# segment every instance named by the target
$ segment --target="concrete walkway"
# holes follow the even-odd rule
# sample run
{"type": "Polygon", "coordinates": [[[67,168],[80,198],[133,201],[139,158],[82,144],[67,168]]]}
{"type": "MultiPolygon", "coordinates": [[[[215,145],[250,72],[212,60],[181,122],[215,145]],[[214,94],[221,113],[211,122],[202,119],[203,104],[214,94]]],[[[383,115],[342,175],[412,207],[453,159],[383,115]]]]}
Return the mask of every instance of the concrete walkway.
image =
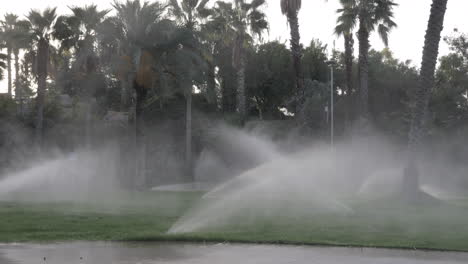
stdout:
{"type": "Polygon", "coordinates": [[[124,243],[80,242],[78,243],[41,244],[0,244],[0,264],[7,264],[65,264],[154,264],[159,263],[176,264],[180,263],[201,264],[236,264],[240,263],[247,264],[272,264],[276,263],[285,264],[392,264],[454,264],[468,263],[468,253],[438,252],[431,252],[400,250],[316,247],[296,246],[250,245],[228,244],[205,245],[199,244],[167,243],[124,243]]]}

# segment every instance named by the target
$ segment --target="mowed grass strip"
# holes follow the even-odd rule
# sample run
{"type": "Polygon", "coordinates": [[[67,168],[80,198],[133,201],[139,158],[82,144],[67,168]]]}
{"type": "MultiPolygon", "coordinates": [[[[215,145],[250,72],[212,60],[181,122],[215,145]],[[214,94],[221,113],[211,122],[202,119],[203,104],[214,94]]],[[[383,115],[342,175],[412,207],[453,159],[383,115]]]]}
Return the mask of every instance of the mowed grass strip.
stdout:
{"type": "Polygon", "coordinates": [[[162,193],[150,193],[126,194],[118,198],[90,203],[50,203],[0,202],[0,242],[45,242],[86,240],[93,241],[160,241],[225,242],[300,244],[346,246],[355,246],[468,251],[468,210],[467,201],[459,201],[435,205],[408,206],[403,203],[384,201],[372,202],[354,201],[352,205],[355,213],[344,215],[316,214],[312,212],[301,217],[286,215],[271,217],[246,217],[238,215],[228,223],[195,233],[171,235],[166,233],[176,220],[197,202],[202,195],[198,193],[162,193]]]}

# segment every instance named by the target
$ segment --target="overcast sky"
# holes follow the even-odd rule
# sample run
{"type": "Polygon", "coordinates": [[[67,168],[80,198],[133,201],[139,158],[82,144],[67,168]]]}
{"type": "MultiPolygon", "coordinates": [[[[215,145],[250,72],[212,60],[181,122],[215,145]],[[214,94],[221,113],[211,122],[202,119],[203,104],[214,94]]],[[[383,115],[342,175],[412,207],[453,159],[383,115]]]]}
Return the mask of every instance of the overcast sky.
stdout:
{"type": "MultiPolygon", "coordinates": [[[[391,33],[389,44],[396,57],[402,60],[411,59],[415,65],[419,66],[430,7],[432,0],[395,0],[399,5],[395,10],[395,20],[399,26],[391,33]]],[[[336,20],[336,10],[339,6],[338,0],[303,0],[302,8],[299,16],[300,24],[301,41],[306,45],[314,38],[318,39],[332,47],[334,40],[337,49],[342,50],[343,43],[333,35],[333,30],[336,20]]],[[[4,13],[11,12],[23,16],[31,9],[42,9],[47,6],[58,7],[58,14],[69,13],[68,6],[97,4],[101,8],[111,8],[110,0],[2,0],[0,7],[0,15],[3,19],[4,13]]],[[[468,25],[466,18],[468,7],[468,0],[450,0],[448,5],[443,36],[450,35],[455,27],[463,32],[468,32],[468,25]]],[[[270,23],[270,31],[267,38],[271,40],[279,40],[285,42],[289,39],[289,32],[285,18],[281,14],[279,0],[267,0],[266,12],[270,23]]],[[[371,34],[371,46],[379,50],[384,47],[376,34],[371,34]]],[[[448,53],[448,46],[442,42],[441,55],[448,53]]],[[[2,81],[0,85],[0,92],[6,91],[6,82],[2,81]]]]}

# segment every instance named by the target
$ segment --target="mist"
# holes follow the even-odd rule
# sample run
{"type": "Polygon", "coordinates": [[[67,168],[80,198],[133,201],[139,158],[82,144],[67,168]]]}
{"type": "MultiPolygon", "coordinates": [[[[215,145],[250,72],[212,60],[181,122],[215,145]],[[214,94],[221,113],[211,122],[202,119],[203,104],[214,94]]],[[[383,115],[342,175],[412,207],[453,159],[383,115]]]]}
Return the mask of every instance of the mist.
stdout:
{"type": "MultiPolygon", "coordinates": [[[[147,155],[143,190],[156,192],[171,190],[164,186],[183,186],[173,190],[186,191],[198,183],[198,190],[205,192],[201,199],[172,226],[168,233],[212,231],[237,223],[251,224],[267,219],[293,218],[298,219],[312,219],[325,216],[345,217],[356,213],[354,206],[357,201],[377,201],[390,204],[395,203],[403,184],[403,170],[407,163],[405,145],[390,141],[383,135],[375,132],[364,137],[358,135],[338,139],[332,147],[327,139],[310,141],[292,131],[280,137],[275,136],[276,131],[262,129],[262,123],[254,123],[242,130],[218,120],[213,122],[201,135],[205,144],[196,153],[194,167],[195,183],[187,183],[184,174],[183,159],[166,144],[158,145],[159,152],[165,153],[164,162],[159,161],[160,155],[147,155]]],[[[98,203],[113,200],[114,204],[126,204],[132,196],[122,195],[136,176],[125,173],[133,171],[126,154],[125,139],[116,136],[95,146],[85,146],[69,152],[56,150],[31,159],[21,168],[5,170],[0,180],[0,201],[98,203]]],[[[441,200],[448,200],[463,197],[463,187],[467,165],[444,153],[451,153],[453,144],[434,143],[426,146],[426,150],[421,150],[419,164],[421,190],[441,200]],[[440,150],[436,156],[432,148],[440,150]]],[[[167,133],[168,125],[148,129],[151,142],[171,142],[173,137],[167,133]]]]}

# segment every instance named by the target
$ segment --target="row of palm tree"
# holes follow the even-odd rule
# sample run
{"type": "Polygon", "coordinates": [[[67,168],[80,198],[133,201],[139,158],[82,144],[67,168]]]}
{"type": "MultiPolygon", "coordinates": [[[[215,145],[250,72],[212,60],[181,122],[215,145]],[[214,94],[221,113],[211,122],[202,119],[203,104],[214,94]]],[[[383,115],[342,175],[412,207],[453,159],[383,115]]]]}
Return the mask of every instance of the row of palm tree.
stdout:
{"type": "MultiPolygon", "coordinates": [[[[32,10],[28,16],[32,32],[32,39],[25,38],[25,21],[19,21],[17,16],[10,14],[6,15],[3,24],[7,54],[8,88],[10,96],[12,92],[11,61],[11,53],[15,53],[15,66],[17,81],[19,71],[18,56],[20,48],[26,48],[33,41],[37,42],[37,52],[39,65],[45,65],[44,53],[48,51],[48,42],[52,36],[61,41],[61,51],[73,49],[82,62],[92,54],[83,54],[94,49],[89,49],[96,40],[96,27],[102,23],[108,11],[98,11],[94,5],[86,8],[71,7],[73,15],[57,17],[54,9],[47,9],[42,13],[32,10]],[[19,37],[18,32],[24,33],[19,37]]],[[[246,115],[245,84],[245,57],[244,46],[249,44],[255,35],[259,37],[268,26],[265,15],[258,9],[265,4],[265,0],[255,0],[251,1],[235,0],[233,5],[229,3],[218,2],[216,7],[212,9],[205,8],[208,0],[196,1],[183,1],[179,4],[177,0],[170,1],[173,16],[186,25],[188,31],[200,30],[202,19],[214,23],[216,20],[216,11],[224,20],[225,25],[224,33],[231,34],[233,46],[233,65],[237,73],[237,110],[243,124],[246,115]]],[[[344,36],[345,42],[345,48],[347,75],[347,90],[350,95],[353,90],[352,70],[353,54],[353,31],[358,25],[359,49],[359,88],[361,111],[361,116],[368,119],[368,67],[369,35],[372,31],[377,30],[385,44],[388,45],[388,33],[396,25],[392,19],[393,15],[393,8],[396,4],[391,0],[339,0],[343,7],[338,10],[339,16],[335,34],[344,36]]],[[[138,55],[137,40],[144,38],[143,27],[161,18],[164,10],[162,4],[157,3],[141,5],[139,1],[128,1],[124,3],[115,3],[114,7],[118,13],[113,22],[120,19],[120,25],[127,27],[128,36],[124,34],[119,42],[122,49],[126,49],[126,56],[131,59],[131,65],[135,66],[135,62],[138,55]],[[130,11],[136,14],[147,12],[148,21],[129,17],[130,11]]],[[[291,31],[291,47],[295,72],[295,89],[296,97],[303,92],[303,81],[301,65],[302,50],[300,43],[298,13],[301,7],[301,0],[281,0],[281,11],[287,16],[291,31]]],[[[42,101],[42,90],[47,73],[42,70],[38,75],[38,102],[42,101]]],[[[129,98],[130,89],[124,88],[122,95],[122,104],[126,105],[129,98]]],[[[126,86],[131,86],[131,76],[127,76],[126,86]]],[[[38,112],[38,130],[40,130],[41,117],[38,112]]]]}
{"type": "MultiPolygon", "coordinates": [[[[348,104],[350,104],[354,86],[353,76],[354,30],[358,27],[359,51],[359,93],[360,97],[359,104],[361,107],[360,114],[363,121],[368,122],[369,116],[368,97],[368,56],[370,48],[369,41],[370,33],[376,30],[386,46],[388,46],[388,36],[390,32],[397,25],[393,20],[393,9],[397,4],[392,0],[340,0],[341,8],[336,11],[339,15],[337,21],[337,25],[335,29],[335,35],[344,37],[344,42],[346,74],[346,93],[349,95],[348,104]]],[[[291,36],[290,42],[295,73],[295,87],[296,99],[303,91],[303,81],[301,64],[302,50],[300,41],[298,13],[301,8],[302,0],[281,0],[281,9],[283,14],[287,17],[290,28],[291,36]]]]}
{"type": "Polygon", "coordinates": [[[335,31],[337,35],[343,36],[345,43],[345,48],[347,75],[348,90],[352,89],[352,80],[349,79],[352,77],[352,70],[353,32],[357,28],[357,32],[359,44],[359,55],[358,68],[359,74],[360,116],[362,120],[367,123],[369,118],[369,101],[368,80],[369,76],[368,61],[369,52],[370,48],[369,39],[371,33],[377,31],[385,46],[388,46],[388,36],[390,32],[397,25],[393,20],[394,13],[393,9],[397,4],[392,0],[339,0],[342,7],[337,11],[339,14],[335,31]]]}
{"type": "MultiPolygon", "coordinates": [[[[43,94],[45,90],[45,81],[48,75],[47,69],[50,49],[50,41],[54,39],[60,42],[59,53],[69,52],[71,57],[77,58],[73,66],[78,68],[95,55],[96,49],[97,37],[107,40],[106,44],[115,48],[128,63],[130,68],[123,80],[126,84],[122,96],[122,104],[124,109],[132,99],[138,102],[138,89],[134,95],[132,89],[136,71],[143,50],[151,45],[148,27],[155,26],[161,31],[165,25],[169,28],[164,30],[170,31],[170,24],[165,17],[166,6],[158,2],[150,3],[130,0],[125,2],[115,2],[113,6],[117,12],[116,16],[105,18],[109,10],[99,11],[94,5],[83,8],[77,7],[71,7],[72,15],[66,16],[57,16],[55,8],[49,8],[41,12],[34,10],[29,13],[26,21],[19,21],[17,16],[10,14],[5,16],[2,35],[7,52],[8,94],[12,95],[11,53],[15,53],[17,76],[19,71],[19,49],[28,49],[37,61],[38,97],[37,136],[39,140],[42,124],[41,109],[43,94]],[[99,28],[107,28],[102,30],[98,33],[99,28]],[[25,33],[20,37],[18,32],[25,33]]],[[[252,43],[252,35],[260,36],[263,30],[267,28],[266,16],[258,9],[266,2],[257,0],[249,1],[235,0],[234,5],[230,3],[218,2],[216,7],[212,9],[205,8],[209,0],[191,1],[175,1],[170,1],[171,13],[182,25],[190,33],[201,42],[200,36],[201,28],[208,23],[214,24],[218,23],[217,28],[225,26],[224,33],[229,33],[233,43],[233,64],[237,70],[238,100],[238,111],[244,122],[245,118],[245,57],[244,46],[252,43]],[[226,15],[225,19],[226,25],[219,25],[220,21],[215,19],[226,15]]],[[[187,100],[189,103],[191,92],[187,92],[187,100]]],[[[187,90],[192,86],[186,84],[187,90]]],[[[16,96],[22,92],[18,90],[16,96]]],[[[186,50],[190,45],[185,45],[186,50]]]]}
{"type": "MultiPolygon", "coordinates": [[[[33,70],[37,80],[36,116],[35,135],[36,143],[40,146],[42,139],[44,107],[48,76],[57,75],[57,68],[62,66],[62,73],[72,72],[72,79],[83,82],[102,72],[114,72],[121,83],[121,110],[129,112],[132,122],[132,135],[138,150],[144,136],[144,125],[141,118],[144,105],[151,87],[169,77],[186,97],[186,160],[188,171],[191,171],[192,97],[194,86],[201,86],[200,76],[207,76],[206,82],[208,98],[215,102],[215,69],[220,67],[213,55],[231,49],[231,66],[235,71],[237,98],[236,108],[242,125],[247,119],[246,80],[246,52],[268,27],[266,16],[261,10],[266,0],[234,0],[230,2],[217,1],[213,7],[209,7],[209,0],[170,0],[168,5],[157,2],[150,3],[137,0],[113,3],[116,15],[108,16],[110,10],[98,10],[95,5],[83,7],[71,7],[72,15],[58,16],[55,8],[48,8],[42,11],[31,10],[24,21],[12,14],[5,15],[2,25],[0,46],[7,51],[0,59],[0,67],[5,66],[8,76],[8,95],[13,95],[12,61],[14,61],[16,97],[22,106],[22,89],[20,79],[20,52],[25,51],[24,64],[31,66],[24,67],[24,71],[33,70]],[[58,41],[59,47],[55,48],[51,41],[58,41]],[[61,64],[56,62],[54,56],[61,60],[61,64]],[[5,65],[1,65],[1,59],[5,60],[5,65]]],[[[341,8],[337,10],[338,16],[335,33],[344,39],[346,83],[346,93],[351,104],[351,96],[356,93],[353,77],[354,34],[357,33],[359,45],[358,72],[360,117],[364,124],[369,122],[368,58],[370,49],[369,36],[376,31],[387,47],[389,32],[397,26],[393,19],[396,4],[394,0],[339,0],[341,8]]],[[[447,0],[434,0],[421,69],[421,80],[410,133],[410,149],[414,149],[422,132],[424,111],[427,107],[428,95],[432,86],[440,32],[447,0]]],[[[301,96],[304,92],[304,82],[298,17],[302,0],[280,0],[281,12],[287,17],[291,35],[290,43],[294,72],[294,88],[295,108],[299,105],[301,96]]],[[[93,98],[94,89],[87,87],[77,92],[89,102],[93,98]]],[[[224,69],[218,69],[221,75],[224,69]]]]}

